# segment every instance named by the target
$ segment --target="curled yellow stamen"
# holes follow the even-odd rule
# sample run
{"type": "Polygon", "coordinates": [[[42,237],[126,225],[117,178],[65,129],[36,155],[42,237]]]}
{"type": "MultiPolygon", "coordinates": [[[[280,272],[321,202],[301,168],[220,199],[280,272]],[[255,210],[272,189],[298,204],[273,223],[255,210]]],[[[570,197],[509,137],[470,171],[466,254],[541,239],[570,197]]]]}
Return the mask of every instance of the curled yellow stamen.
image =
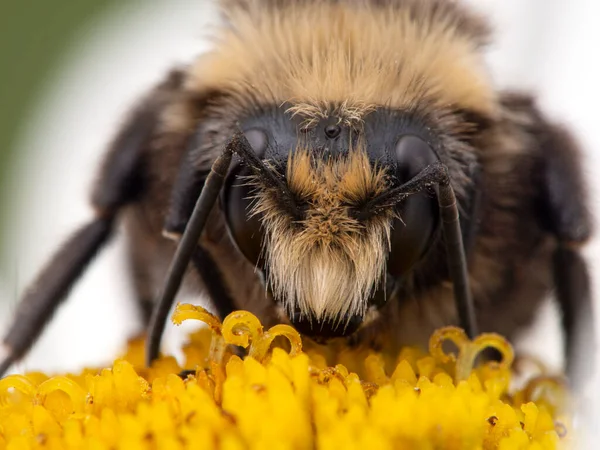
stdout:
{"type": "Polygon", "coordinates": [[[548,373],[548,369],[547,365],[543,363],[540,359],[531,355],[516,355],[513,364],[513,371],[519,375],[526,373],[528,368],[532,373],[530,376],[536,375],[542,375],[548,373]]]}
{"type": "Polygon", "coordinates": [[[178,303],[172,317],[173,324],[180,325],[183,321],[191,319],[199,320],[205,323],[217,334],[221,334],[221,323],[218,318],[202,307],[189,304],[184,304],[178,303]]]}
{"type": "Polygon", "coordinates": [[[502,355],[502,359],[498,366],[499,369],[509,369],[514,359],[514,353],[511,345],[500,335],[493,333],[485,333],[478,336],[471,342],[465,333],[462,329],[455,327],[445,327],[435,332],[431,337],[429,346],[431,355],[443,363],[453,362],[456,361],[455,376],[455,382],[467,380],[474,367],[477,356],[484,350],[488,348],[493,348],[499,351],[502,355]],[[442,350],[443,343],[448,340],[452,342],[458,347],[458,357],[452,354],[447,354],[442,350]]]}
{"type": "Polygon", "coordinates": [[[267,354],[271,346],[274,339],[279,336],[285,337],[290,343],[291,348],[289,354],[292,356],[296,356],[302,352],[302,343],[300,335],[295,329],[288,325],[276,325],[272,327],[255,342],[253,342],[249,355],[259,360],[263,360],[267,354]]]}
{"type": "Polygon", "coordinates": [[[213,332],[213,338],[211,341],[209,353],[209,360],[223,364],[226,350],[226,345],[222,336],[222,325],[219,319],[202,307],[189,304],[184,304],[178,303],[172,317],[172,321],[177,325],[179,325],[186,320],[198,320],[206,323],[213,332]]]}
{"type": "Polygon", "coordinates": [[[180,324],[184,321],[190,319],[199,320],[207,323],[214,333],[211,343],[210,356],[211,361],[223,362],[227,344],[239,346],[246,348],[250,347],[249,355],[260,361],[264,360],[268,353],[274,339],[282,335],[289,340],[291,348],[290,353],[293,356],[302,352],[302,343],[299,333],[288,325],[277,325],[265,332],[258,318],[249,312],[245,311],[235,311],[226,317],[222,324],[219,319],[201,307],[187,304],[178,304],[172,318],[174,324],[180,324]]]}
{"type": "Polygon", "coordinates": [[[50,394],[58,390],[65,392],[71,400],[74,412],[83,412],[84,408],[85,408],[87,395],[85,391],[75,381],[63,376],[57,376],[59,377],[54,377],[42,383],[38,388],[38,394],[41,398],[43,403],[43,399],[50,394]]]}
{"type": "Polygon", "coordinates": [[[457,372],[461,374],[461,380],[466,380],[473,369],[476,357],[483,351],[488,348],[496,349],[503,356],[498,365],[498,369],[507,369],[511,367],[514,359],[514,352],[507,340],[500,335],[495,333],[483,333],[473,340],[472,344],[468,346],[468,351],[464,351],[464,359],[461,361],[462,354],[457,362],[457,372]]]}
{"type": "Polygon", "coordinates": [[[523,402],[544,402],[554,410],[563,410],[568,400],[568,390],[566,380],[561,377],[555,376],[537,376],[529,381],[523,391],[523,402]]]}
{"type": "Polygon", "coordinates": [[[443,343],[448,340],[454,343],[460,350],[462,347],[470,342],[465,332],[461,328],[448,326],[437,330],[432,335],[429,342],[429,350],[431,355],[439,361],[443,363],[447,363],[456,361],[456,356],[453,354],[446,354],[443,349],[443,343]]]}
{"type": "Polygon", "coordinates": [[[34,384],[27,377],[20,375],[10,375],[0,380],[0,399],[5,398],[12,390],[16,390],[22,393],[29,398],[33,398],[36,393],[36,388],[34,384]]]}
{"type": "Polygon", "coordinates": [[[246,311],[235,311],[227,316],[223,322],[222,329],[223,336],[226,342],[233,345],[237,345],[246,348],[250,345],[250,342],[255,343],[263,334],[263,328],[259,320],[252,314],[246,311]]]}
{"type": "Polygon", "coordinates": [[[195,375],[182,381],[178,375],[182,369],[172,357],[160,358],[151,373],[144,368],[143,347],[136,343],[126,359],[115,360],[112,369],[88,370],[81,374],[48,378],[43,375],[12,376],[0,381],[0,448],[173,448],[190,446],[257,449],[289,442],[293,448],[333,448],[342,446],[394,448],[475,448],[486,450],[518,448],[555,449],[561,438],[569,439],[570,418],[560,409],[562,379],[545,376],[534,379],[522,390],[511,389],[513,355],[510,346],[496,335],[484,334],[471,341],[461,329],[450,327],[436,332],[431,341],[431,355],[412,349],[401,350],[400,356],[367,348],[348,347],[341,341],[324,346],[300,339],[300,335],[288,325],[278,325],[266,330],[251,313],[235,312],[222,323],[203,308],[180,304],[173,319],[179,323],[192,318],[210,324],[192,335],[188,344],[186,367],[196,366],[195,375]],[[502,352],[502,363],[487,363],[471,371],[482,350],[490,346],[502,352]],[[230,345],[245,345],[250,356],[244,360],[234,354],[230,345]],[[279,345],[279,335],[289,340],[290,354],[270,347],[279,345]],[[471,370],[467,381],[454,382],[463,377],[471,370]],[[452,352],[445,346],[456,345],[452,352]]]}

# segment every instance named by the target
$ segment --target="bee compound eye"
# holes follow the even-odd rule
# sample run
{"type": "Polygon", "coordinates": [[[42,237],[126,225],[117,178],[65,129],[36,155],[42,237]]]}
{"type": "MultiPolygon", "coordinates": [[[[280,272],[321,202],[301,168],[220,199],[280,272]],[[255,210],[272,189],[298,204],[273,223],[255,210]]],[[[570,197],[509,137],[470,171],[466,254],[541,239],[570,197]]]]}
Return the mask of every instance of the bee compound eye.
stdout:
{"type": "MultiPolygon", "coordinates": [[[[430,247],[438,225],[438,211],[437,200],[426,192],[420,192],[410,196],[398,206],[399,218],[395,219],[392,226],[391,247],[387,265],[388,271],[392,276],[401,277],[405,274],[420,260],[430,247]]],[[[435,163],[438,159],[437,155],[428,143],[416,135],[404,135],[396,142],[395,155],[397,168],[396,175],[399,183],[405,183],[417,175],[430,164],[435,163]]]]}
{"type": "Polygon", "coordinates": [[[241,180],[250,175],[248,169],[239,167],[231,172],[225,182],[223,193],[223,201],[222,206],[226,221],[227,228],[232,239],[235,245],[248,261],[254,265],[260,265],[260,260],[262,236],[262,231],[260,219],[260,215],[249,215],[248,212],[252,210],[252,196],[253,192],[249,186],[241,180]]]}
{"type": "Polygon", "coordinates": [[[415,176],[423,169],[437,160],[437,156],[429,144],[419,137],[412,135],[404,135],[397,141],[395,149],[395,156],[398,169],[398,174],[400,181],[405,182],[415,176]]]}
{"type": "Polygon", "coordinates": [[[267,134],[264,130],[257,128],[253,128],[244,132],[244,134],[257,156],[262,157],[265,153],[267,148],[268,140],[267,134]]]}

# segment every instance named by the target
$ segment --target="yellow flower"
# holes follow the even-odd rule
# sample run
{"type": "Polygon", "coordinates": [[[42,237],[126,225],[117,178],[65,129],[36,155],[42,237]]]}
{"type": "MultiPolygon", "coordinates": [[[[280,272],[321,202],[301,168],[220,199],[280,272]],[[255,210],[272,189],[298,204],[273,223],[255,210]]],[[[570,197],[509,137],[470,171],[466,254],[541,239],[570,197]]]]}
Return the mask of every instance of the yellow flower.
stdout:
{"type": "Polygon", "coordinates": [[[303,351],[300,336],[290,326],[280,325],[265,331],[256,317],[245,311],[234,312],[221,323],[204,309],[188,305],[179,305],[173,319],[176,324],[193,317],[208,323],[209,327],[193,334],[184,349],[185,367],[195,369],[195,374],[183,380],[177,375],[182,369],[172,357],[162,357],[149,369],[143,368],[143,340],[132,341],[124,357],[115,361],[111,369],[87,370],[80,374],[51,377],[38,373],[8,376],[0,381],[0,449],[18,450],[39,448],[60,449],[260,449],[470,449],[531,450],[564,448],[569,440],[564,419],[556,421],[564,405],[564,388],[554,379],[540,375],[521,391],[510,392],[512,349],[500,336],[487,334],[470,341],[461,330],[451,327],[439,330],[432,336],[429,355],[416,349],[405,349],[397,356],[343,348],[329,349],[310,345],[303,351]],[[483,347],[496,347],[503,355],[502,362],[473,367],[483,347]],[[443,353],[442,344],[449,339],[459,349],[456,355],[443,353]],[[242,359],[232,353],[232,344],[246,348],[249,356],[242,359]]]}

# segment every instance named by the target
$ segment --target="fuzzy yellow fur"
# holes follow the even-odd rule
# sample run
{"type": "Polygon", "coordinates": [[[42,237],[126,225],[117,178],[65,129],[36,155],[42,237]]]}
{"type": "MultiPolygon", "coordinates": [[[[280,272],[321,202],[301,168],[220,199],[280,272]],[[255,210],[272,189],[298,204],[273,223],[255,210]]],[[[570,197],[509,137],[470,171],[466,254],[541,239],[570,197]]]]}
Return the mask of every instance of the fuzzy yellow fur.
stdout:
{"type": "Polygon", "coordinates": [[[265,234],[264,251],[268,266],[268,281],[276,298],[281,300],[289,314],[297,308],[319,320],[342,321],[345,315],[365,314],[369,299],[379,285],[385,273],[385,265],[389,247],[392,212],[366,222],[355,219],[351,214],[351,208],[379,194],[386,188],[387,180],[384,171],[371,165],[364,151],[357,149],[342,157],[325,159],[320,156],[315,158],[306,151],[298,150],[288,159],[287,176],[289,188],[300,201],[309,205],[304,219],[296,223],[279,209],[275,198],[268,189],[259,189],[254,212],[262,215],[265,234]]]}
{"type": "Polygon", "coordinates": [[[202,92],[216,90],[227,92],[239,107],[251,109],[259,105],[290,103],[292,113],[301,114],[310,122],[334,114],[346,122],[358,121],[375,106],[409,107],[420,101],[428,101],[432,106],[464,108],[488,116],[495,112],[495,95],[488,78],[477,40],[460,29],[457,18],[427,8],[428,0],[422,0],[420,18],[401,4],[414,2],[393,2],[376,6],[368,2],[339,2],[312,0],[292,2],[264,2],[262,10],[258,1],[232,3],[251,4],[247,8],[238,7],[228,11],[229,25],[222,28],[213,51],[201,58],[191,70],[187,85],[188,89],[202,92]]]}

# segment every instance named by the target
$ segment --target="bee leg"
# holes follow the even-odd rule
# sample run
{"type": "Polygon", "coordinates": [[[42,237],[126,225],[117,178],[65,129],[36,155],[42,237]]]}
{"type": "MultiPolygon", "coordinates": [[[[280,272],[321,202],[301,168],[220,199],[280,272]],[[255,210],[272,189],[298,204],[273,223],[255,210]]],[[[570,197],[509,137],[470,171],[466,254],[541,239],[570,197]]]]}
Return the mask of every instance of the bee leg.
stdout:
{"type": "Polygon", "coordinates": [[[557,247],[553,256],[553,273],[555,288],[555,296],[562,313],[562,325],[565,336],[565,356],[567,372],[571,381],[577,380],[590,373],[595,364],[596,340],[592,299],[588,269],[579,249],[589,238],[592,233],[591,217],[587,208],[587,196],[581,163],[581,153],[578,145],[569,132],[561,127],[546,122],[543,118],[539,118],[538,137],[542,152],[539,215],[540,225],[557,238],[557,247]]]}
{"type": "Polygon", "coordinates": [[[39,336],[74,283],[81,275],[89,263],[108,239],[112,231],[113,217],[99,217],[75,232],[58,253],[53,257],[26,292],[19,304],[12,324],[4,338],[0,354],[0,375],[4,374],[8,368],[25,354],[39,336]]]}
{"type": "Polygon", "coordinates": [[[562,312],[562,325],[566,336],[565,351],[567,372],[570,380],[576,383],[594,371],[595,339],[592,301],[589,275],[585,261],[578,250],[559,244],[554,254],[553,265],[557,300],[561,306],[562,312]]]}
{"type": "Polygon", "coordinates": [[[146,363],[149,367],[158,356],[160,344],[164,330],[168,314],[181,284],[184,274],[190,261],[197,250],[201,234],[205,226],[211,211],[216,201],[228,170],[232,156],[231,143],[212,165],[211,170],[205,182],[190,219],[186,227],[168,271],[164,285],[152,315],[149,328],[146,352],[146,363]]]}
{"type": "Polygon", "coordinates": [[[25,293],[17,308],[16,314],[0,348],[0,375],[24,355],[35,342],[74,284],[110,237],[117,214],[123,206],[136,200],[141,186],[141,158],[155,127],[157,116],[157,109],[154,103],[146,101],[130,118],[115,139],[101,172],[101,177],[92,196],[92,203],[96,211],[96,218],[73,234],[52,258],[25,293]]]}

